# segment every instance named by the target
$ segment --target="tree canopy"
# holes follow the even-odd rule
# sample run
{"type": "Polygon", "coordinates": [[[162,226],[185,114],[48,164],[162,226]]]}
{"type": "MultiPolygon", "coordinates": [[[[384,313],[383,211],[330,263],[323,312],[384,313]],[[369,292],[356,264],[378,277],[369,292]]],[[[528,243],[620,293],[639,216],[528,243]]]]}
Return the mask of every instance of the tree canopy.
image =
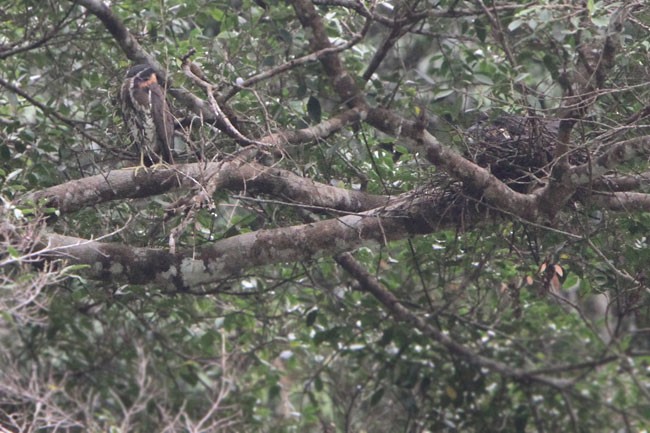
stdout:
{"type": "Polygon", "coordinates": [[[650,291],[646,279],[650,222],[650,6],[645,1],[357,0],[146,0],[7,0],[0,17],[0,431],[319,432],[641,432],[650,428],[650,291]],[[157,73],[174,118],[174,163],[137,168],[141,157],[124,125],[119,95],[127,68],[146,63],[157,73]]]}

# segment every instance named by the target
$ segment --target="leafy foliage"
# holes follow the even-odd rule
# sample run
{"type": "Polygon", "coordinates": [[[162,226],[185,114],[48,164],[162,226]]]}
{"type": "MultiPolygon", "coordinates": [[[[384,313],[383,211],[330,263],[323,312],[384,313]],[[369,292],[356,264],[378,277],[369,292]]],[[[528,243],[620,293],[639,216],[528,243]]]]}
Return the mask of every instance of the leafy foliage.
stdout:
{"type": "MultiPolygon", "coordinates": [[[[138,159],[124,132],[117,98],[124,71],[132,62],[96,14],[73,1],[9,1],[0,14],[0,199],[0,431],[302,431],[443,432],[644,431],[650,427],[650,404],[647,391],[649,307],[645,272],[650,214],[643,205],[605,208],[584,187],[552,221],[525,221],[491,207],[406,144],[407,137],[385,133],[366,123],[348,124],[331,134],[290,144],[269,165],[339,189],[388,196],[438,188],[456,192],[470,203],[465,214],[483,216],[437,226],[431,233],[357,249],[353,257],[420,322],[405,320],[340,265],[340,256],[312,258],[249,269],[188,290],[173,290],[158,281],[139,284],[89,278],[86,266],[72,264],[45,240],[53,232],[91,240],[111,233],[110,241],[129,246],[192,251],[238,235],[323,221],[338,213],[296,203],[276,191],[265,194],[226,185],[209,194],[201,207],[183,207],[190,187],[144,198],[123,198],[64,213],[48,202],[20,201],[27,193],[135,165],[138,159]],[[422,330],[425,325],[434,328],[472,356],[422,330]],[[532,380],[543,376],[565,382],[532,380]]],[[[175,91],[182,87],[208,101],[205,91],[184,73],[179,60],[189,53],[221,97],[241,134],[254,140],[278,132],[305,131],[332,121],[347,107],[323,67],[323,58],[338,56],[370,106],[381,106],[414,121],[446,147],[466,156],[469,129],[485,113],[493,120],[503,114],[559,119],[566,110],[567,82],[590,49],[605,38],[623,2],[586,2],[585,6],[551,2],[460,1],[371,3],[318,0],[313,2],[333,48],[361,36],[351,47],[281,69],[312,52],[313,29],[300,21],[294,4],[274,1],[119,1],[110,2],[111,11],[166,71],[170,102],[179,121],[177,151],[181,163],[224,161],[243,146],[215,122],[202,121],[175,91]],[[264,71],[276,72],[246,88],[238,84],[264,71]]],[[[597,98],[576,122],[567,152],[596,158],[621,140],[644,137],[647,129],[649,8],[641,2],[634,2],[633,16],[616,35],[622,46],[597,98]]],[[[639,195],[647,191],[647,154],[619,166],[620,173],[639,179],[639,195]]],[[[529,176],[551,175],[557,160],[529,176]]]]}

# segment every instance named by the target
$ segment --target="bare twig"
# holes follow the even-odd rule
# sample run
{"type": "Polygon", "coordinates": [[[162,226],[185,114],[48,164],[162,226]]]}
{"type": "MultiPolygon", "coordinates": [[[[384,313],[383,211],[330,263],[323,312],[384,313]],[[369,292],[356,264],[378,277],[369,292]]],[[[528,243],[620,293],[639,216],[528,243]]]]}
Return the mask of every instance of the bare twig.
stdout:
{"type": "Polygon", "coordinates": [[[456,355],[463,357],[470,363],[522,382],[535,382],[558,389],[563,389],[571,385],[571,380],[550,377],[531,373],[525,370],[510,366],[478,354],[455,341],[447,334],[437,329],[404,307],[401,302],[374,277],[349,253],[344,253],[335,257],[336,261],[359,282],[362,288],[376,298],[383,306],[389,312],[398,320],[406,323],[414,327],[437,342],[456,355]]]}

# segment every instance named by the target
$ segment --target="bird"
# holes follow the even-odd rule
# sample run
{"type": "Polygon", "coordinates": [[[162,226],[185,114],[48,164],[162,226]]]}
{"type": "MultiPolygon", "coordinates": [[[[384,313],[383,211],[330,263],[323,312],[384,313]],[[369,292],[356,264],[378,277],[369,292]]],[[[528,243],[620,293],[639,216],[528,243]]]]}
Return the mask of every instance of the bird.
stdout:
{"type": "Polygon", "coordinates": [[[173,146],[174,120],[167,101],[165,97],[165,93],[153,68],[145,64],[139,64],[128,69],[121,87],[120,96],[122,115],[132,141],[140,153],[140,166],[148,167],[153,165],[162,163],[173,164],[172,150],[173,146]]]}

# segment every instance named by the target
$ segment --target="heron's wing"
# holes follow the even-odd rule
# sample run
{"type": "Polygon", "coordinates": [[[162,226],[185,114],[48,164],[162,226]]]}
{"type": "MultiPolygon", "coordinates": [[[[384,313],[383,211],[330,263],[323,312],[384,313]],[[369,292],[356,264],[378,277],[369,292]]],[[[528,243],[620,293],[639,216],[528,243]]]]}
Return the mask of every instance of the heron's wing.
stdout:
{"type": "MultiPolygon", "coordinates": [[[[133,118],[136,113],[136,109],[130,93],[131,85],[131,80],[125,80],[121,88],[120,95],[120,99],[123,121],[128,125],[133,118]]],[[[145,94],[148,92],[138,89],[135,95],[139,100],[146,99],[146,103],[148,106],[148,95],[145,94]]]]}
{"type": "MultiPolygon", "coordinates": [[[[120,98],[122,117],[132,141],[140,152],[140,138],[136,132],[138,129],[138,118],[137,120],[138,113],[134,105],[130,90],[132,85],[132,80],[125,80],[121,88],[120,94],[120,98]]],[[[147,91],[138,88],[134,95],[136,97],[140,100],[146,100],[146,104],[148,105],[148,98],[147,91]]]]}
{"type": "Polygon", "coordinates": [[[156,132],[160,155],[165,162],[169,163],[173,163],[172,155],[174,126],[174,120],[168,105],[162,88],[157,84],[153,84],[149,87],[151,102],[151,111],[156,132]]]}
{"type": "Polygon", "coordinates": [[[126,122],[128,121],[128,110],[132,110],[132,106],[129,93],[130,82],[129,80],[125,80],[121,87],[120,94],[120,102],[123,120],[126,122]]]}

